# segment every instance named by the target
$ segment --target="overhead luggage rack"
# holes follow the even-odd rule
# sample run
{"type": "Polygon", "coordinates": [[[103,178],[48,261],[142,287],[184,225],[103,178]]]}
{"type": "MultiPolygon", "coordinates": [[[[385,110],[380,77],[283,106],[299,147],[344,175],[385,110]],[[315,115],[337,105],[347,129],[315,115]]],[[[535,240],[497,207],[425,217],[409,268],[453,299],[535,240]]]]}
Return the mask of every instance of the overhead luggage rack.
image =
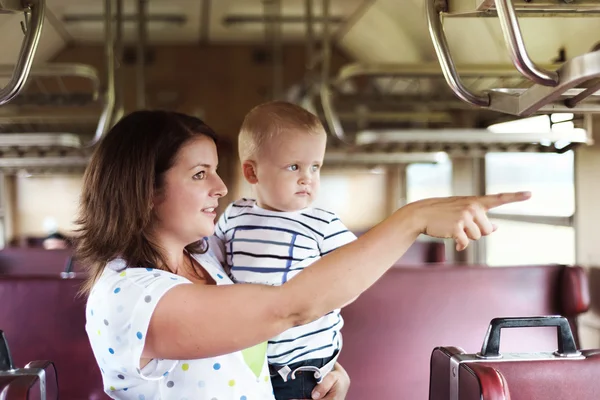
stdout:
{"type": "MultiPolygon", "coordinates": [[[[100,79],[97,70],[91,66],[82,64],[57,64],[36,65],[31,68],[28,81],[21,93],[10,102],[10,106],[23,106],[36,107],[55,106],[59,107],[70,106],[79,107],[91,105],[100,99],[100,79]]],[[[8,65],[0,65],[0,78],[9,77],[15,67],[8,65]]]]}
{"type": "MultiPolygon", "coordinates": [[[[321,85],[320,98],[324,117],[330,132],[349,148],[358,146],[369,152],[375,151],[399,154],[406,152],[446,152],[453,156],[468,155],[477,156],[489,151],[510,152],[563,152],[580,144],[589,144],[587,133],[580,129],[569,132],[559,132],[500,134],[484,129],[454,129],[462,123],[457,117],[471,116],[471,122],[478,126],[487,126],[499,119],[506,119],[506,115],[496,111],[475,109],[459,99],[447,88],[438,64],[413,65],[391,64],[370,65],[350,64],[342,68],[329,85],[321,85]],[[374,119],[380,123],[389,114],[388,129],[382,124],[373,124],[374,119]],[[355,110],[354,120],[344,117],[353,106],[355,110]],[[381,112],[383,106],[389,111],[381,112]],[[417,128],[421,122],[423,128],[417,128]],[[361,121],[362,116],[368,117],[361,121]]],[[[529,91],[534,84],[509,65],[461,65],[459,69],[466,82],[482,91],[488,91],[500,84],[505,88],[499,93],[512,96],[529,91]]],[[[549,104],[538,109],[537,113],[562,112],[569,108],[549,104]]]]}
{"type": "Polygon", "coordinates": [[[448,161],[448,155],[443,152],[434,152],[420,153],[416,152],[406,153],[397,153],[385,151],[367,151],[359,146],[353,149],[328,149],[325,155],[324,162],[324,166],[369,165],[400,165],[416,163],[420,163],[435,164],[448,161]]]}
{"type": "Polygon", "coordinates": [[[29,166],[39,171],[44,167],[46,171],[55,170],[62,170],[64,166],[73,163],[68,158],[75,155],[77,159],[76,166],[80,166],[82,159],[88,159],[92,149],[88,144],[91,139],[98,124],[100,113],[95,115],[83,116],[22,116],[0,117],[0,170],[8,172],[29,166]],[[65,158],[62,162],[59,158],[65,158]]]}
{"type": "MultiPolygon", "coordinates": [[[[115,94],[115,34],[113,26],[112,0],[104,0],[104,19],[106,66],[106,79],[103,86],[96,68],[81,64],[55,64],[37,65],[31,68],[27,84],[11,102],[0,109],[0,171],[7,173],[49,173],[79,171],[85,168],[95,145],[121,115],[123,106],[121,93],[115,94]]],[[[116,48],[121,48],[122,1],[117,1],[116,34],[116,48]]],[[[2,78],[10,76],[13,67],[0,65],[0,84],[2,78]]],[[[8,3],[20,3],[20,0],[0,0],[0,10],[8,3]]]]}
{"type": "Polygon", "coordinates": [[[21,151],[30,150],[34,151],[38,150],[42,151],[51,150],[64,150],[79,149],[81,146],[81,139],[76,135],[65,133],[56,133],[52,134],[12,134],[0,135],[0,152],[4,152],[8,149],[14,149],[17,151],[21,151]]]}
{"type": "Polygon", "coordinates": [[[88,163],[92,148],[82,145],[81,136],[67,133],[44,133],[38,134],[0,134],[0,170],[5,173],[19,173],[24,172],[31,174],[66,172],[81,172],[88,163]]]}
{"type": "MultiPolygon", "coordinates": [[[[413,111],[448,111],[456,109],[471,110],[473,109],[457,99],[447,87],[439,64],[360,64],[354,63],[342,67],[330,85],[340,104],[362,101],[365,106],[390,104],[397,108],[400,104],[404,110],[413,111]]],[[[502,65],[461,65],[459,69],[469,84],[481,90],[486,90],[501,83],[503,87],[514,89],[526,89],[532,85],[510,66],[502,65]]],[[[321,96],[331,95],[326,91],[322,91],[321,96]]]]}
{"type": "Polygon", "coordinates": [[[4,157],[0,158],[0,169],[5,173],[11,174],[12,173],[39,174],[49,173],[53,174],[58,173],[81,173],[85,168],[89,161],[89,157],[84,155],[72,155],[70,156],[47,156],[42,158],[38,157],[4,157]]]}
{"type": "MultiPolygon", "coordinates": [[[[410,64],[350,64],[341,68],[337,76],[328,84],[322,84],[319,93],[324,118],[331,132],[344,142],[353,142],[344,132],[348,130],[398,128],[446,128],[462,124],[459,119],[470,113],[484,124],[492,124],[501,114],[495,112],[483,113],[462,102],[446,86],[439,63],[422,65],[410,64]]],[[[518,91],[527,89],[532,84],[510,66],[494,65],[464,65],[459,68],[471,86],[486,90],[500,83],[505,87],[518,91]]]]}
{"type": "MultiPolygon", "coordinates": [[[[337,76],[331,77],[331,38],[326,20],[324,21],[320,61],[320,78],[316,77],[315,71],[309,70],[305,84],[290,91],[289,98],[321,116],[330,134],[327,156],[332,163],[369,164],[378,158],[382,163],[443,162],[442,157],[479,157],[491,152],[518,152],[563,153],[580,145],[591,144],[589,133],[582,129],[563,130],[567,125],[553,127],[550,122],[546,131],[533,133],[523,130],[513,133],[497,133],[491,125],[515,119],[509,115],[565,113],[577,114],[571,122],[574,128],[585,112],[600,111],[600,98],[594,94],[596,83],[585,82],[588,76],[594,76],[595,53],[569,64],[540,66],[539,70],[548,71],[560,69],[561,75],[571,76],[560,93],[553,87],[546,93],[547,85],[540,88],[537,82],[512,65],[473,64],[456,66],[449,57],[449,64],[349,64],[339,69],[337,76]],[[489,106],[488,98],[493,99],[493,106],[489,106]],[[471,90],[465,89],[465,82],[471,90]]],[[[487,3],[483,0],[457,0],[471,8],[487,3]]],[[[447,1],[428,2],[428,6],[447,7],[447,1]]],[[[435,13],[428,9],[430,17],[435,15],[439,32],[443,33],[440,22],[435,13]]],[[[487,15],[493,12],[476,10],[472,14],[487,15]]],[[[324,1],[323,15],[327,16],[328,10],[324,1]]],[[[538,0],[530,0],[539,5],[538,0]]]]}
{"type": "Polygon", "coordinates": [[[482,156],[489,152],[527,152],[550,153],[563,153],[581,144],[589,144],[590,140],[586,131],[578,129],[568,132],[501,133],[497,133],[486,129],[442,129],[438,130],[377,131],[364,131],[356,134],[356,144],[369,151],[392,151],[409,153],[414,152],[444,152],[452,157],[468,156],[466,157],[482,156]]]}
{"type": "Polygon", "coordinates": [[[525,47],[518,20],[517,15],[534,16],[582,16],[586,14],[598,14],[600,10],[600,2],[587,0],[583,2],[575,1],[568,2],[550,1],[517,1],[505,0],[452,1],[426,0],[430,35],[445,78],[452,91],[461,99],[471,105],[518,116],[528,116],[539,111],[568,111],[577,113],[600,112],[600,96],[596,93],[600,88],[600,52],[596,51],[575,57],[567,61],[557,69],[549,69],[535,64],[529,56],[525,47]],[[525,90],[514,90],[500,86],[483,91],[468,87],[464,84],[452,58],[444,33],[441,20],[442,16],[489,16],[497,16],[500,22],[506,45],[516,70],[533,85],[525,90]]]}
{"type": "Polygon", "coordinates": [[[6,173],[25,171],[29,173],[80,171],[87,165],[91,152],[91,148],[83,146],[80,135],[65,133],[31,133],[27,134],[6,134],[0,135],[0,170],[6,173]]]}
{"type": "Polygon", "coordinates": [[[30,71],[41,34],[44,20],[45,8],[45,0],[2,0],[0,3],[0,14],[13,13],[23,13],[25,18],[25,22],[22,26],[25,36],[17,61],[8,81],[4,87],[0,88],[0,105],[8,103],[20,93],[26,82],[30,71]]]}
{"type": "Polygon", "coordinates": [[[99,117],[99,113],[94,114],[82,115],[43,115],[39,114],[33,115],[16,115],[4,116],[0,114],[0,134],[17,134],[25,138],[28,134],[53,133],[63,133],[67,132],[74,135],[83,135],[87,134],[92,135],[98,124],[99,117]]]}
{"type": "MultiPolygon", "coordinates": [[[[101,92],[100,78],[96,69],[90,66],[82,64],[48,64],[32,67],[27,85],[16,98],[0,110],[0,134],[8,133],[15,134],[10,140],[18,137],[23,143],[34,144],[27,136],[33,134],[37,139],[42,134],[54,135],[59,133],[61,138],[67,133],[73,136],[84,135],[89,142],[102,121],[103,116],[112,105],[108,103],[108,97],[101,92]]],[[[10,73],[11,67],[2,65],[0,69],[0,78],[10,73]]],[[[56,140],[53,136],[47,140],[56,140]]]]}

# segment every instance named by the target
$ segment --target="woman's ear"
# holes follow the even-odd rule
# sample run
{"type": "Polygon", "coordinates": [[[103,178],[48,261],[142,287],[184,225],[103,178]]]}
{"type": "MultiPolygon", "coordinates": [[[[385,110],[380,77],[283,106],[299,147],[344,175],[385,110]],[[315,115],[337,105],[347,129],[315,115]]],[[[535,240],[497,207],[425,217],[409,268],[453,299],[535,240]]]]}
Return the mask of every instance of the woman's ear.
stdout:
{"type": "Polygon", "coordinates": [[[248,183],[253,184],[254,184],[258,183],[258,180],[256,170],[256,165],[255,161],[247,160],[242,163],[242,169],[244,177],[248,183]]]}

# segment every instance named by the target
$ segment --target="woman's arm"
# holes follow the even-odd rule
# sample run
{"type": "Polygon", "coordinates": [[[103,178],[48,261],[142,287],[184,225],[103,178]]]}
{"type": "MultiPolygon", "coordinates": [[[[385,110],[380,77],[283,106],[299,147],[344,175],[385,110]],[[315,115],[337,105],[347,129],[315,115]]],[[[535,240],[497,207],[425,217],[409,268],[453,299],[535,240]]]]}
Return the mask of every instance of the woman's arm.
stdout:
{"type": "Polygon", "coordinates": [[[404,207],[353,242],[346,245],[321,258],[285,284],[279,287],[251,284],[219,286],[193,285],[180,285],[168,291],[159,302],[152,316],[142,357],[174,359],[193,359],[225,354],[246,348],[269,339],[293,326],[305,324],[350,301],[372,285],[402,255],[421,233],[436,237],[456,239],[458,250],[465,249],[471,239],[478,239],[493,232],[494,228],[485,214],[490,209],[507,203],[529,199],[529,193],[513,193],[492,196],[439,198],[420,201],[404,207]]]}

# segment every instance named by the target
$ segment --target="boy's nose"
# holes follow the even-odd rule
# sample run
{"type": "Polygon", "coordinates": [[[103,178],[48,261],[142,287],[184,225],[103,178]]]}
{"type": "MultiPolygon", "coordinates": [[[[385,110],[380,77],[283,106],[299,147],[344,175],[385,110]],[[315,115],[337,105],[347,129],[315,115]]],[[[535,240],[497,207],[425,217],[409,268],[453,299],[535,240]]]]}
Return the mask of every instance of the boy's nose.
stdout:
{"type": "Polygon", "coordinates": [[[299,183],[303,185],[307,185],[311,183],[311,179],[310,176],[302,176],[299,181],[299,183]]]}

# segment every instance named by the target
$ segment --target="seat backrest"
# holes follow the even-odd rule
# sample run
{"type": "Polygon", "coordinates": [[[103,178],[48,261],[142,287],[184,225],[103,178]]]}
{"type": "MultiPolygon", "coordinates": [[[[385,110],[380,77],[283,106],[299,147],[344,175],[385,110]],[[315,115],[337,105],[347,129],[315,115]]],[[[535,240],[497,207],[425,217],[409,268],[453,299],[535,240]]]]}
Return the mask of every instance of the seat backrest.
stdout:
{"type": "Polygon", "coordinates": [[[422,241],[415,241],[404,254],[395,264],[397,266],[423,266],[423,264],[429,264],[442,263],[446,261],[445,252],[445,246],[443,241],[422,241]]]}
{"type": "MultiPolygon", "coordinates": [[[[555,265],[493,268],[483,267],[393,268],[353,303],[341,310],[346,324],[342,330],[344,342],[339,361],[350,375],[352,382],[347,400],[356,400],[369,398],[386,399],[426,399],[428,395],[430,358],[433,348],[437,346],[458,346],[470,353],[479,351],[490,320],[495,317],[546,315],[561,314],[573,320],[590,306],[586,276],[581,268],[555,265]]],[[[550,351],[556,349],[556,331],[552,328],[537,328],[525,330],[514,328],[502,333],[502,351],[550,351]]]]}
{"type": "Polygon", "coordinates": [[[48,250],[41,248],[7,248],[0,251],[0,275],[49,275],[56,276],[65,270],[73,253],[72,249],[64,249],[48,250]]]}
{"type": "Polygon", "coordinates": [[[57,372],[61,399],[76,399],[87,400],[108,398],[103,391],[100,371],[93,355],[85,329],[85,299],[75,297],[83,281],[81,277],[69,279],[47,276],[0,276],[0,328],[4,331],[9,344],[15,366],[23,366],[32,360],[50,360],[54,362],[57,372]]]}
{"type": "MultiPolygon", "coordinates": [[[[445,263],[446,259],[445,250],[445,245],[443,241],[426,239],[426,240],[419,239],[414,242],[404,254],[395,264],[397,266],[424,266],[423,264],[445,263]]],[[[354,232],[356,236],[360,236],[366,232],[361,231],[359,232],[354,232]]]]}

